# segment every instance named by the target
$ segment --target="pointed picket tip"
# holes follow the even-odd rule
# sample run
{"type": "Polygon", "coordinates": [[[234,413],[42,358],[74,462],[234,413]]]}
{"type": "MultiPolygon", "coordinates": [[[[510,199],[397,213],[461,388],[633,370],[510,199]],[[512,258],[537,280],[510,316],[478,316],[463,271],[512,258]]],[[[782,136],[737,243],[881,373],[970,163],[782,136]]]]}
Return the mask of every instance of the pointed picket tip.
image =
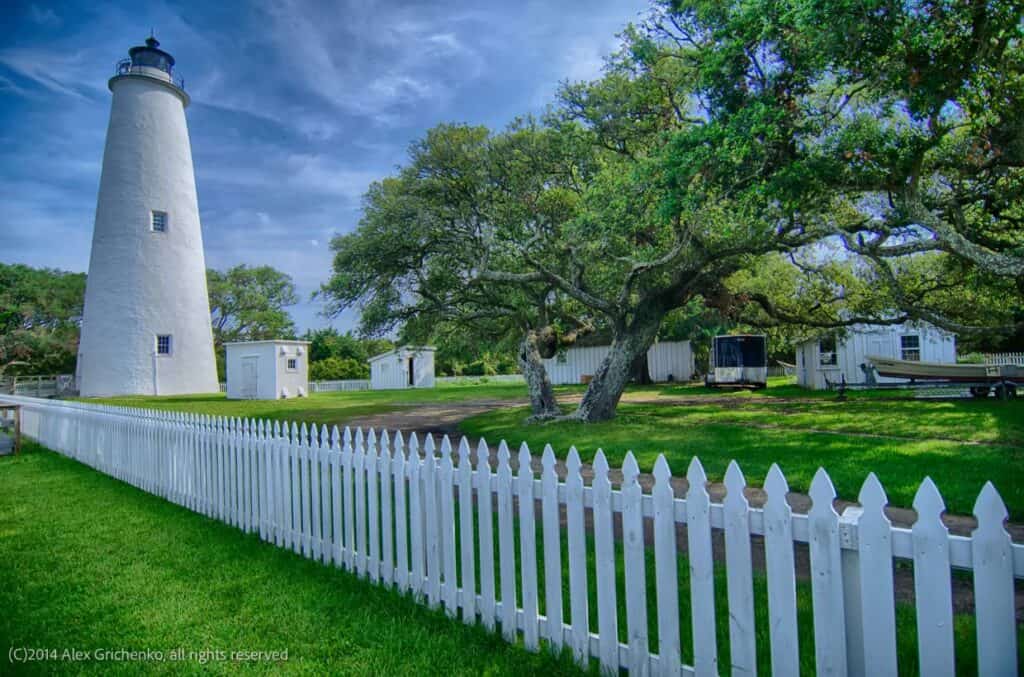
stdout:
{"type": "Polygon", "coordinates": [[[463,460],[468,460],[470,455],[470,449],[469,444],[466,437],[462,437],[459,444],[458,453],[461,462],[463,460]]]}
{"type": "Polygon", "coordinates": [[[338,426],[335,424],[331,430],[331,440],[333,446],[338,446],[340,442],[340,434],[338,426]]]}
{"type": "Polygon", "coordinates": [[[450,440],[448,435],[444,435],[440,447],[440,452],[442,456],[450,456],[452,448],[450,440]]]}
{"type": "Polygon", "coordinates": [[[778,464],[773,463],[770,468],[766,478],[764,487],[768,495],[768,500],[777,499],[785,500],[786,496],[789,492],[789,488],[788,483],[778,464]]]}
{"type": "Polygon", "coordinates": [[[532,457],[527,443],[525,441],[521,443],[518,452],[518,458],[521,465],[525,464],[526,468],[530,468],[532,463],[532,457]]]}
{"type": "Polygon", "coordinates": [[[299,433],[299,429],[297,424],[293,421],[291,425],[290,431],[292,440],[297,440],[299,433]]]}
{"type": "Polygon", "coordinates": [[[376,443],[377,437],[375,430],[372,428],[370,428],[366,436],[366,442],[369,446],[373,447],[376,443]]]}
{"type": "Polygon", "coordinates": [[[664,454],[659,454],[654,465],[653,472],[654,476],[659,483],[669,481],[671,478],[671,472],[669,464],[664,454]]]}
{"type": "Polygon", "coordinates": [[[279,437],[281,428],[280,427],[280,422],[275,420],[273,424],[273,433],[274,437],[279,437]]]}
{"type": "Polygon", "coordinates": [[[912,504],[913,507],[918,514],[918,519],[920,520],[927,516],[940,516],[945,510],[945,506],[944,501],[936,485],[930,476],[926,476],[915,494],[912,504]]]}
{"type": "Polygon", "coordinates": [[[395,449],[397,453],[401,453],[405,446],[404,439],[402,432],[399,430],[395,432],[394,440],[393,444],[395,449]]]}
{"type": "Polygon", "coordinates": [[[812,511],[817,507],[822,507],[831,508],[834,500],[836,496],[836,492],[832,481],[828,474],[823,468],[819,467],[814,476],[811,482],[809,494],[812,500],[812,511]]]}
{"type": "Polygon", "coordinates": [[[509,461],[510,457],[510,453],[507,445],[504,439],[499,443],[498,454],[497,454],[499,463],[503,465],[507,465],[509,461]]]}
{"type": "Polygon", "coordinates": [[[746,481],[741,469],[736,460],[731,460],[727,468],[725,475],[725,484],[727,491],[727,496],[737,492],[742,493],[746,486],[746,481]]]}
{"type": "Polygon", "coordinates": [[[542,454],[542,466],[545,471],[546,472],[554,469],[556,462],[555,456],[552,448],[550,444],[546,444],[542,454]]]}
{"type": "Polygon", "coordinates": [[[478,466],[481,466],[489,468],[489,464],[490,450],[485,439],[481,438],[478,442],[476,452],[478,466]]]}
{"type": "Polygon", "coordinates": [[[345,444],[350,444],[352,439],[352,434],[351,430],[349,426],[345,426],[343,433],[343,440],[345,444]]]}
{"type": "Polygon", "coordinates": [[[263,436],[264,432],[264,422],[262,419],[257,421],[257,434],[261,437],[263,436]]]}
{"type": "Polygon", "coordinates": [[[321,427],[321,433],[320,440],[321,444],[325,446],[329,444],[330,436],[329,431],[325,423],[321,427]]]}
{"type": "Polygon", "coordinates": [[[386,454],[390,455],[391,449],[391,442],[389,434],[386,430],[382,430],[380,440],[380,444],[382,455],[386,454]]]}
{"type": "Polygon", "coordinates": [[[599,448],[595,455],[593,466],[595,472],[595,476],[602,477],[606,477],[610,468],[603,450],[599,448]]]}
{"type": "Polygon", "coordinates": [[[568,453],[566,463],[568,472],[573,475],[578,475],[580,471],[582,464],[580,456],[575,446],[571,446],[568,453]]]}
{"type": "Polygon", "coordinates": [[[424,437],[423,449],[426,455],[433,456],[435,451],[435,443],[432,435],[428,434],[425,434],[424,437]]]}
{"type": "Polygon", "coordinates": [[[623,484],[635,484],[639,475],[639,468],[635,456],[631,450],[626,454],[622,464],[623,484]]]}
{"type": "Polygon", "coordinates": [[[355,442],[358,446],[362,446],[364,440],[364,436],[363,431],[361,427],[357,427],[356,431],[354,436],[355,442]]]}
{"type": "Polygon", "coordinates": [[[979,526],[992,523],[1002,525],[1008,517],[1008,513],[1004,503],[995,487],[991,481],[987,481],[983,487],[974,505],[973,513],[978,520],[979,526]]]}
{"type": "Polygon", "coordinates": [[[871,471],[868,475],[863,484],[858,496],[858,501],[865,510],[872,509],[883,509],[888,503],[887,495],[881,483],[875,474],[871,471]]]}
{"type": "Polygon", "coordinates": [[[410,433],[408,447],[409,447],[410,455],[418,456],[419,448],[419,441],[417,433],[414,432],[410,433]]]}
{"type": "Polygon", "coordinates": [[[689,464],[686,476],[691,491],[698,487],[704,489],[707,482],[707,477],[704,469],[698,457],[694,456],[689,464]]]}

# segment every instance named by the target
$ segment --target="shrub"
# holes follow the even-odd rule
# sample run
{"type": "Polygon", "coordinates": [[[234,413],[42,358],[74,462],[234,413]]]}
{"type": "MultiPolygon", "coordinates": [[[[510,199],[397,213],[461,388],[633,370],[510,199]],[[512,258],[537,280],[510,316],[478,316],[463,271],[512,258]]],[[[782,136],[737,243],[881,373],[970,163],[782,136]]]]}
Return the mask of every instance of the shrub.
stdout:
{"type": "Polygon", "coordinates": [[[349,358],[330,357],[326,359],[315,361],[310,364],[310,380],[315,381],[361,379],[369,379],[369,366],[362,362],[349,358]]]}

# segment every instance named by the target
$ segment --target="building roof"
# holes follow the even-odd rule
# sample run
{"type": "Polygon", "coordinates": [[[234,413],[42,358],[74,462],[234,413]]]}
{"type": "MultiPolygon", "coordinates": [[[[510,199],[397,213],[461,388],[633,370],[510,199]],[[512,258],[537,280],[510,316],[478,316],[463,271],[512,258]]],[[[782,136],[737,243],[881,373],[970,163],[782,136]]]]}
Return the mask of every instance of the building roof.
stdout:
{"type": "Polygon", "coordinates": [[[404,352],[411,352],[415,353],[426,352],[436,352],[436,348],[429,346],[420,346],[407,345],[394,348],[393,350],[368,358],[368,362],[374,362],[384,358],[404,352]]]}
{"type": "Polygon", "coordinates": [[[224,343],[225,347],[231,346],[250,345],[279,344],[284,344],[293,345],[297,344],[306,345],[310,345],[309,341],[285,339],[275,339],[271,340],[243,341],[224,343]]]}

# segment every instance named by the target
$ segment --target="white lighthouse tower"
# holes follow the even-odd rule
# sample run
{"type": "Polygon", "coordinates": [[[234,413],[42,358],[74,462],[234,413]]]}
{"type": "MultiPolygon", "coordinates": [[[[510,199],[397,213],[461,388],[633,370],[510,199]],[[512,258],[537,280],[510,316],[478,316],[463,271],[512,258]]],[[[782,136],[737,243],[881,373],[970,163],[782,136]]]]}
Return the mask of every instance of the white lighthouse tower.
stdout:
{"type": "Polygon", "coordinates": [[[144,46],[134,46],[109,81],[112,102],[103,160],[85,299],[78,364],[78,384],[82,396],[178,394],[218,391],[204,257],[191,152],[184,110],[190,101],[181,81],[173,76],[174,59],[151,36],[144,46]]]}

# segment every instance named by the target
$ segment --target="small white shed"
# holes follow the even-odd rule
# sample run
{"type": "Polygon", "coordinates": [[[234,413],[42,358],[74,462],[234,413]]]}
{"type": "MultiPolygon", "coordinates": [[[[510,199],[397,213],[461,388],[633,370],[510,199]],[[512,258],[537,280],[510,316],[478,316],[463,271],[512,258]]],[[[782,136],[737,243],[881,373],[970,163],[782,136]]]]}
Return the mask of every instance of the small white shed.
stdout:
{"type": "Polygon", "coordinates": [[[260,341],[225,343],[226,358],[227,399],[280,399],[306,396],[309,390],[308,377],[308,350],[309,342],[293,340],[266,340],[260,341]]]}
{"type": "Polygon", "coordinates": [[[878,377],[872,372],[869,376],[870,366],[865,357],[871,355],[907,360],[941,363],[956,363],[956,336],[928,323],[908,323],[893,325],[854,325],[837,338],[829,335],[800,342],[796,348],[796,367],[797,383],[804,387],[817,390],[827,389],[830,384],[839,384],[844,378],[847,384],[870,384],[872,377],[876,383],[899,383],[905,379],[878,377]]]}
{"type": "Polygon", "coordinates": [[[370,358],[370,389],[377,390],[415,388],[431,388],[435,386],[435,348],[426,346],[403,346],[393,350],[370,358]]]}
{"type": "MultiPolygon", "coordinates": [[[[592,376],[610,352],[610,345],[602,346],[575,346],[543,361],[552,385],[579,384],[585,375],[592,376]]],[[[694,371],[694,357],[689,341],[674,342],[665,341],[652,344],[647,353],[649,374],[653,382],[682,381],[690,381],[694,371]]]]}

